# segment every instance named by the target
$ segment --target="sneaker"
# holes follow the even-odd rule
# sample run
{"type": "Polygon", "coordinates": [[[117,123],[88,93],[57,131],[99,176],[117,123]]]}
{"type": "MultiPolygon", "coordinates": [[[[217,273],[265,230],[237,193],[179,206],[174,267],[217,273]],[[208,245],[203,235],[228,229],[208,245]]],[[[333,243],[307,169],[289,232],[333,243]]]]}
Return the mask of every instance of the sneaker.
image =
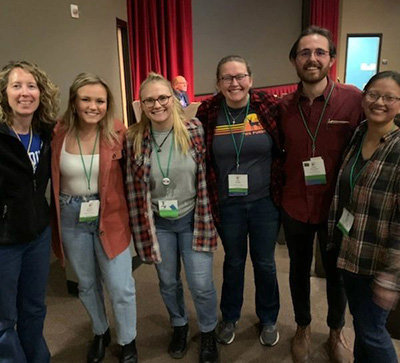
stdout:
{"type": "Polygon", "coordinates": [[[200,353],[199,356],[199,363],[217,363],[219,358],[218,348],[217,347],[215,334],[215,330],[212,331],[207,333],[201,333],[200,353]]]}
{"type": "Polygon", "coordinates": [[[187,324],[183,326],[174,327],[172,336],[171,341],[168,348],[168,352],[171,357],[175,359],[179,359],[183,358],[187,351],[188,347],[188,343],[187,338],[188,338],[189,330],[188,324],[187,324]]]}
{"type": "Polygon", "coordinates": [[[261,330],[259,338],[262,345],[271,347],[277,344],[279,340],[279,333],[277,329],[276,325],[264,325],[261,330]]]}
{"type": "Polygon", "coordinates": [[[227,345],[231,344],[235,338],[235,327],[236,323],[234,322],[221,321],[216,330],[216,339],[219,343],[227,345]]]}

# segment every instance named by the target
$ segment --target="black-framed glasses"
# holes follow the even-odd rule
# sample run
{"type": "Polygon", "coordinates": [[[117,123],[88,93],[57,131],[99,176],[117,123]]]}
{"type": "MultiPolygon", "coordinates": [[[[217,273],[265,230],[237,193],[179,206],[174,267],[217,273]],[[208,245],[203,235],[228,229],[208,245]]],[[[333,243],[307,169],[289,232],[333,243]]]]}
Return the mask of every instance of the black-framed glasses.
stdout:
{"type": "Polygon", "coordinates": [[[172,96],[173,95],[161,95],[156,99],[152,98],[148,98],[143,100],[142,101],[147,108],[151,108],[154,107],[156,102],[158,101],[158,103],[162,106],[164,106],[168,104],[169,100],[172,96]]]}
{"type": "Polygon", "coordinates": [[[324,58],[329,55],[329,51],[319,48],[317,48],[317,49],[313,51],[309,49],[304,49],[297,52],[297,57],[305,59],[309,59],[313,53],[316,58],[324,58]]]}
{"type": "Polygon", "coordinates": [[[218,79],[224,83],[228,84],[232,83],[235,78],[238,83],[245,81],[244,80],[250,75],[248,74],[238,74],[234,76],[230,75],[224,75],[218,79]]]}
{"type": "Polygon", "coordinates": [[[381,95],[377,93],[373,92],[368,91],[364,92],[365,97],[368,102],[377,102],[381,97],[383,102],[386,105],[391,105],[400,100],[400,97],[393,96],[387,95],[381,95]]]}

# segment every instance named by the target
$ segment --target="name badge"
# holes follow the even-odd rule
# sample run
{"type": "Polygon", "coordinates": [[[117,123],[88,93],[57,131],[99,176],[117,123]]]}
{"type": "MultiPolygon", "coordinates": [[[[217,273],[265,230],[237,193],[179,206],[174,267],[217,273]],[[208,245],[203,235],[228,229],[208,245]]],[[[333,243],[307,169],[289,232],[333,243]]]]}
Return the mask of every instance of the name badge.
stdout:
{"type": "Polygon", "coordinates": [[[228,177],[228,188],[229,196],[244,196],[248,195],[248,175],[246,174],[229,174],[228,177]]]}
{"type": "Polygon", "coordinates": [[[337,222],[337,227],[343,234],[344,235],[348,236],[354,222],[354,217],[352,213],[350,212],[345,208],[343,208],[343,212],[341,217],[338,223],[337,222]]]}
{"type": "Polygon", "coordinates": [[[326,184],[326,172],[324,162],[322,157],[314,157],[309,160],[302,163],[305,177],[305,182],[307,186],[312,185],[317,185],[326,184]]]}
{"type": "Polygon", "coordinates": [[[98,219],[100,206],[100,201],[98,200],[89,200],[91,201],[81,203],[79,219],[79,222],[88,222],[95,221],[98,219]]]}
{"type": "Polygon", "coordinates": [[[179,216],[178,201],[176,200],[159,200],[158,203],[159,211],[159,215],[164,218],[176,218],[179,216]]]}

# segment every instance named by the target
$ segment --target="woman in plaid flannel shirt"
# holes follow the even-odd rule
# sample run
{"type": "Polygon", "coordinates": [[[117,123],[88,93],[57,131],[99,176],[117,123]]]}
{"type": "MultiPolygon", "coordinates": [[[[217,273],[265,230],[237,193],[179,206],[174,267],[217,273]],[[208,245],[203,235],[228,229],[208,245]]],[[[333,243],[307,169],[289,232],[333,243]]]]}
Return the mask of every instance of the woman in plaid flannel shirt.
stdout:
{"type": "Polygon", "coordinates": [[[395,305],[399,297],[400,285],[400,202],[399,198],[400,186],[400,130],[394,119],[400,112],[400,72],[386,71],[374,75],[365,86],[362,104],[367,120],[360,124],[351,141],[338,177],[338,182],[330,211],[329,232],[333,243],[330,247],[341,246],[337,266],[342,269],[344,282],[351,313],[354,319],[355,338],[354,351],[355,362],[364,363],[393,363],[398,361],[390,336],[385,327],[388,314],[395,305]]]}
{"type": "Polygon", "coordinates": [[[170,82],[158,74],[150,73],[140,88],[140,99],[142,111],[141,121],[128,129],[126,144],[126,181],[131,227],[137,252],[143,261],[155,263],[160,282],[160,291],[170,316],[173,332],[168,351],[173,358],[181,358],[185,355],[188,345],[188,317],[184,302],[183,288],[180,274],[182,261],[184,266],[188,283],[196,309],[201,337],[199,363],[216,362],[218,357],[214,331],[217,324],[216,302],[216,292],[213,281],[213,252],[216,248],[217,236],[213,223],[207,192],[205,176],[205,150],[202,125],[196,120],[184,121],[183,108],[174,96],[170,82]]]}

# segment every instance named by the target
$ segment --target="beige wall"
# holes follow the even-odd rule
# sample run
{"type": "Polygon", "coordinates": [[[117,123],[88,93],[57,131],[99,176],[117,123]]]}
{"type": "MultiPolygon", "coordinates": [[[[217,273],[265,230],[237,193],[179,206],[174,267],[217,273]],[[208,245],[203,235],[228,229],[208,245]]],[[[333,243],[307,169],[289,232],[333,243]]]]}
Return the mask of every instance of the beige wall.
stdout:
{"type": "Polygon", "coordinates": [[[400,28],[400,0],[341,0],[341,3],[340,40],[338,48],[338,75],[342,81],[344,80],[346,43],[348,33],[382,33],[381,55],[381,59],[387,59],[389,64],[385,65],[380,64],[379,71],[390,70],[395,70],[400,71],[399,40],[400,28]]]}
{"type": "Polygon", "coordinates": [[[73,3],[78,5],[81,14],[79,19],[71,19],[70,14],[70,1],[64,0],[1,0],[0,17],[0,42],[1,46],[0,57],[0,68],[10,60],[18,60],[25,59],[33,61],[46,71],[54,82],[60,87],[62,95],[62,102],[61,113],[65,110],[68,97],[68,89],[74,77],[80,72],[87,71],[95,73],[105,78],[110,85],[116,100],[117,117],[121,116],[121,98],[116,34],[116,18],[127,20],[126,0],[74,0],[73,3]]]}
{"type": "Polygon", "coordinates": [[[258,87],[294,83],[298,81],[296,73],[289,61],[288,54],[291,47],[301,31],[302,11],[302,0],[282,0],[278,1],[256,0],[247,1],[241,0],[192,0],[193,24],[193,38],[195,94],[210,93],[215,90],[215,76],[217,64],[222,57],[233,54],[237,54],[245,58],[249,62],[253,72],[254,80],[253,86],[258,87]]]}

